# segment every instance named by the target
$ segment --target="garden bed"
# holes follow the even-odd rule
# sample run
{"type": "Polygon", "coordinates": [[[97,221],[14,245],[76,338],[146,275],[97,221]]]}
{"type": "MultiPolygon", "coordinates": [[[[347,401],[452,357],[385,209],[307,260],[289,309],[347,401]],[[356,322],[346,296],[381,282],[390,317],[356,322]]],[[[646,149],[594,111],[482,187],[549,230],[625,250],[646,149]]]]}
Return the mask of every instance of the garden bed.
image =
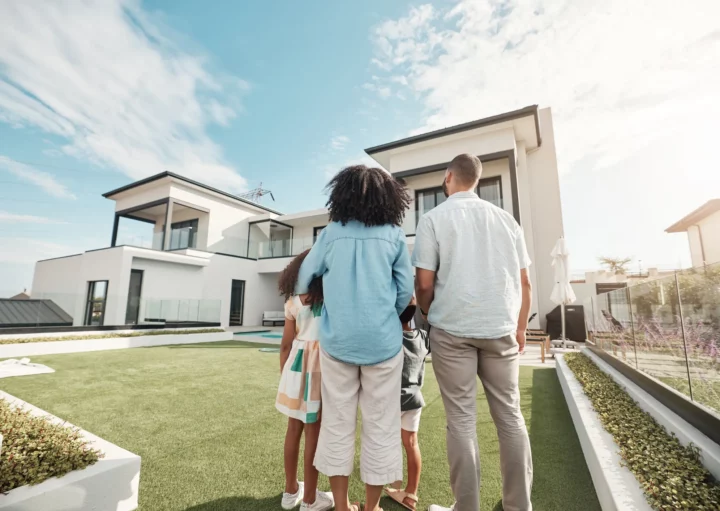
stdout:
{"type": "Polygon", "coordinates": [[[140,347],[224,341],[232,339],[232,333],[221,329],[160,330],[147,332],[136,332],[86,335],[70,338],[61,336],[53,337],[46,336],[31,338],[0,339],[0,359],[5,358],[24,357],[44,355],[122,349],[140,347]]]}
{"type": "Polygon", "coordinates": [[[130,511],[137,508],[140,465],[139,457],[74,426],[10,395],[0,391],[0,432],[3,436],[3,443],[0,455],[0,492],[5,493],[0,498],[0,509],[28,510],[52,509],[58,511],[85,509],[112,509],[118,511],[130,511]]]}
{"type": "MultiPolygon", "coordinates": [[[[631,471],[645,495],[645,499],[652,509],[659,510],[691,509],[696,510],[720,510],[720,486],[701,463],[697,448],[691,445],[682,446],[677,437],[671,435],[650,415],[644,411],[614,379],[603,371],[589,358],[583,354],[567,354],[558,365],[558,373],[567,367],[572,371],[572,379],[580,385],[595,412],[595,419],[601,423],[606,434],[610,434],[616,444],[615,451],[623,463],[616,468],[631,471]]],[[[634,496],[633,507],[611,507],[606,509],[642,509],[634,496]]],[[[566,380],[564,387],[568,386],[569,375],[564,373],[562,379],[566,380]]],[[[581,426],[572,414],[579,434],[581,426]]],[[[633,488],[627,485],[628,495],[633,494],[633,488]]],[[[597,488],[596,473],[590,467],[597,488]]]]}

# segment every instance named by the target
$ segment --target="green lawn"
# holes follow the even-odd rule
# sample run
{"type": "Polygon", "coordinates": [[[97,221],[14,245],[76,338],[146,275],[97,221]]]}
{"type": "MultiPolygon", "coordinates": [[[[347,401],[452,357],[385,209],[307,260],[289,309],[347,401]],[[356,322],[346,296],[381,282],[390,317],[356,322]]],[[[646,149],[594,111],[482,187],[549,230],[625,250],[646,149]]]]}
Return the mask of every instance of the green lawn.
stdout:
{"type": "MultiPolygon", "coordinates": [[[[252,511],[277,510],[283,485],[282,448],[286,420],[273,408],[279,375],[277,353],[260,353],[257,345],[229,342],[36,357],[31,360],[54,367],[57,373],[0,380],[0,388],[142,456],[140,507],[142,511],[180,510],[193,511],[252,511]]],[[[591,511],[600,508],[554,369],[522,367],[521,372],[522,408],[530,430],[535,472],[533,503],[538,511],[581,509],[591,511]]],[[[444,412],[432,368],[429,364],[424,392],[428,405],[423,414],[419,441],[425,462],[420,488],[421,510],[433,503],[452,504],[445,448],[444,412]]],[[[478,432],[483,467],[482,510],[502,510],[497,437],[483,394],[479,396],[478,432]]],[[[362,498],[362,489],[356,472],[351,491],[353,500],[362,498]]],[[[385,499],[383,505],[386,511],[402,509],[385,499]]],[[[321,478],[321,485],[328,490],[327,481],[321,478]]]]}

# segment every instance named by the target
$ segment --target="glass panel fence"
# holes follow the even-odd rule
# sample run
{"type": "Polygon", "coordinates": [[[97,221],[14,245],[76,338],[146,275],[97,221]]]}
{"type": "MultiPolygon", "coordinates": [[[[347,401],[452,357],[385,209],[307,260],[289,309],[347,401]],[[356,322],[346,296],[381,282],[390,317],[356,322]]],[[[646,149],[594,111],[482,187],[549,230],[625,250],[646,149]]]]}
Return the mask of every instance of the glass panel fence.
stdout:
{"type": "Polygon", "coordinates": [[[701,269],[685,272],[678,276],[678,282],[683,325],[683,332],[687,354],[689,379],[686,386],[683,378],[676,378],[675,387],[682,386],[685,393],[692,396],[693,400],[720,413],[720,264],[701,269]]]}
{"type": "Polygon", "coordinates": [[[32,293],[29,300],[4,300],[2,305],[3,309],[0,319],[0,335],[3,335],[3,329],[33,327],[41,327],[51,333],[60,327],[85,326],[130,326],[140,324],[164,324],[170,322],[194,323],[201,322],[220,323],[222,299],[184,298],[176,299],[147,297],[128,294],[121,295],[113,293],[113,281],[106,285],[104,281],[95,281],[93,286],[89,285],[85,293],[32,293]]]}
{"type": "Polygon", "coordinates": [[[672,388],[715,413],[720,415],[720,264],[697,269],[686,270],[669,277],[648,281],[631,287],[597,295],[585,301],[585,317],[590,339],[597,347],[672,388]]]}

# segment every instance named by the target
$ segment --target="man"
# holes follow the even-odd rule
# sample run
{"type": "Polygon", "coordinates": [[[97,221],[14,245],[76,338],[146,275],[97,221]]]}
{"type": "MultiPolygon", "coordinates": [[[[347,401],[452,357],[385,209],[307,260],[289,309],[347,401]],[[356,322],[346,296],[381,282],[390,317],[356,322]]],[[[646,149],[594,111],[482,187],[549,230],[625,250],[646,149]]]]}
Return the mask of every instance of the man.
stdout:
{"type": "Polygon", "coordinates": [[[452,508],[431,506],[429,511],[479,511],[480,465],[476,428],[477,374],[482,382],[499,439],[504,511],[531,511],[532,461],[528,433],[520,410],[518,381],[520,353],[524,351],[527,325],[531,304],[531,286],[528,274],[529,260],[522,230],[512,216],[503,210],[479,198],[475,192],[481,173],[481,162],[474,155],[462,154],[453,159],[446,171],[443,186],[447,200],[421,218],[417,230],[412,264],[417,268],[416,290],[419,306],[431,325],[430,338],[434,369],[445,407],[447,419],[447,444],[451,484],[456,501],[452,508]]]}

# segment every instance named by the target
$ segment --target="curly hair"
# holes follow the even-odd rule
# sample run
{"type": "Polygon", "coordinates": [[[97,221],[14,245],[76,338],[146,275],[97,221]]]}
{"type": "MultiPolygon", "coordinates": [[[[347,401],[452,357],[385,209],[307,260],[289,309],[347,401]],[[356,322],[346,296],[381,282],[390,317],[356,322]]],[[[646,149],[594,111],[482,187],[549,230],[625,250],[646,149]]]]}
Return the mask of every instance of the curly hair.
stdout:
{"type": "MultiPolygon", "coordinates": [[[[300,269],[303,262],[310,251],[310,248],[294,258],[281,273],[278,280],[278,286],[280,294],[287,300],[294,295],[300,269]]],[[[323,293],[322,278],[315,278],[310,284],[307,298],[304,302],[312,307],[320,306],[323,302],[323,293]]]]}
{"type": "Polygon", "coordinates": [[[409,206],[411,199],[406,187],[388,173],[378,168],[370,168],[364,165],[356,165],[345,168],[332,178],[326,188],[329,192],[329,198],[326,204],[329,210],[329,220],[339,222],[344,225],[353,220],[361,222],[367,226],[392,225],[401,226],[405,213],[409,206]]]}

